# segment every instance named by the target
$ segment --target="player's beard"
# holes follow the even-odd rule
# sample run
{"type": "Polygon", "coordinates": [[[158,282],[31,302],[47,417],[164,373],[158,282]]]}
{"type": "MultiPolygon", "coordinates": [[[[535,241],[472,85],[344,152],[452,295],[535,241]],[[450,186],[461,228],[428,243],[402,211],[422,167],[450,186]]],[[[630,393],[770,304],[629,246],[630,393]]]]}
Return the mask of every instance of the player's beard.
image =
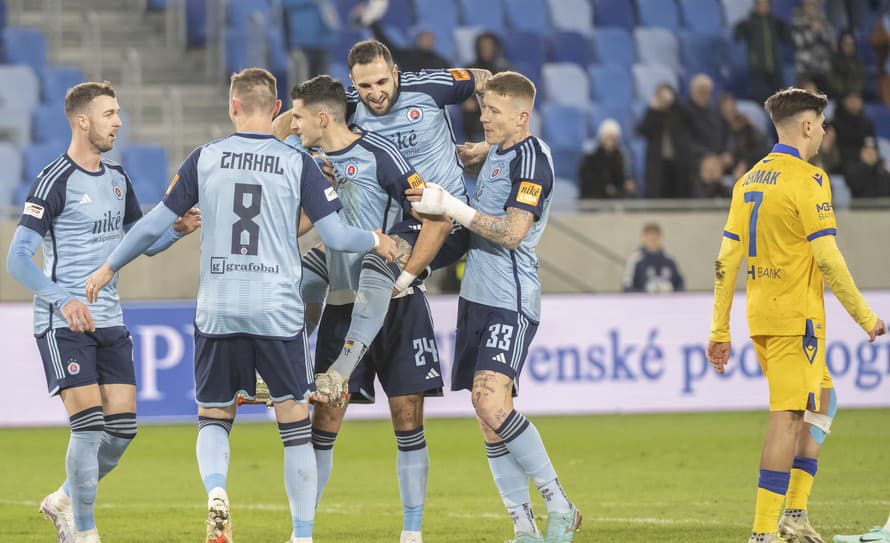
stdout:
{"type": "Polygon", "coordinates": [[[373,115],[377,116],[381,116],[385,115],[391,111],[394,102],[393,98],[393,94],[387,94],[386,105],[382,111],[375,109],[370,100],[366,98],[362,100],[365,105],[370,111],[373,115]]]}
{"type": "Polygon", "coordinates": [[[88,136],[90,144],[96,148],[101,153],[109,151],[113,148],[114,139],[111,134],[104,136],[100,135],[91,125],[88,136]]]}

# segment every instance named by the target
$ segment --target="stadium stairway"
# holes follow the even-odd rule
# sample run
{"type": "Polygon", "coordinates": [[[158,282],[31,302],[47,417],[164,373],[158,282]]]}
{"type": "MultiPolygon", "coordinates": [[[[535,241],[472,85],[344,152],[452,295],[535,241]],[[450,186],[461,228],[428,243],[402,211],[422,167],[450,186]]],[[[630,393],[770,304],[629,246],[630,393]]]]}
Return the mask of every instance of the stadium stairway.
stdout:
{"type": "Polygon", "coordinates": [[[231,131],[226,102],[227,81],[210,81],[205,74],[205,53],[204,49],[186,50],[166,45],[164,12],[147,12],[136,7],[141,4],[132,0],[64,0],[61,21],[61,41],[55,45],[50,37],[53,30],[42,9],[42,2],[24,2],[15,25],[38,28],[46,33],[50,44],[49,57],[51,62],[78,66],[91,78],[98,76],[116,86],[126,122],[130,122],[129,135],[134,142],[160,145],[167,151],[171,173],[175,172],[182,160],[194,148],[231,131]],[[142,117],[139,123],[135,122],[136,95],[121,86],[128,48],[133,48],[140,54],[142,69],[142,117]],[[101,33],[101,73],[95,74],[96,63],[92,53],[82,45],[85,15],[91,11],[95,13],[101,33]],[[172,89],[177,89],[182,105],[182,122],[179,128],[181,140],[175,137],[165,119],[165,108],[169,108],[172,89]]]}

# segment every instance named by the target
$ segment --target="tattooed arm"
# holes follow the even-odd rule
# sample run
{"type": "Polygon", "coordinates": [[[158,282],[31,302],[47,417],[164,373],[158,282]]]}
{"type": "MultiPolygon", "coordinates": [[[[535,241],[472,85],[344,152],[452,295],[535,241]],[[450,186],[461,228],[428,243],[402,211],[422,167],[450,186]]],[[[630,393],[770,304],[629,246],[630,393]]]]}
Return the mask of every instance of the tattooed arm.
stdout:
{"type": "Polygon", "coordinates": [[[504,217],[497,217],[477,211],[468,227],[472,231],[510,250],[515,250],[523,240],[534,223],[535,217],[531,212],[513,207],[508,208],[504,217]]]}

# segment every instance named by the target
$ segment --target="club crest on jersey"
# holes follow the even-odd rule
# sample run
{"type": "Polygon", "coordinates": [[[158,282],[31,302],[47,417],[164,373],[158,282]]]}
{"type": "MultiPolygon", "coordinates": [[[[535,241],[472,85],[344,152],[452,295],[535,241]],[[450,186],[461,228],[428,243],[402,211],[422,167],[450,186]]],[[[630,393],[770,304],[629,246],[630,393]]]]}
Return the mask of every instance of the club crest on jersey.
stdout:
{"type": "Polygon", "coordinates": [[[79,374],[81,368],[78,362],[73,359],[69,359],[67,365],[67,370],[70,375],[75,375],[79,374]]]}
{"type": "Polygon", "coordinates": [[[423,118],[423,111],[419,108],[414,107],[409,109],[406,114],[408,121],[413,124],[420,122],[423,118]]]}
{"type": "Polygon", "coordinates": [[[354,163],[348,163],[345,168],[345,174],[347,177],[354,178],[358,175],[358,166],[354,163]]]}
{"type": "Polygon", "coordinates": [[[118,200],[122,200],[124,197],[123,191],[119,185],[115,184],[114,184],[112,189],[115,196],[118,200]]]}
{"type": "Polygon", "coordinates": [[[493,179],[501,172],[500,167],[496,167],[490,171],[490,178],[493,179]]]}

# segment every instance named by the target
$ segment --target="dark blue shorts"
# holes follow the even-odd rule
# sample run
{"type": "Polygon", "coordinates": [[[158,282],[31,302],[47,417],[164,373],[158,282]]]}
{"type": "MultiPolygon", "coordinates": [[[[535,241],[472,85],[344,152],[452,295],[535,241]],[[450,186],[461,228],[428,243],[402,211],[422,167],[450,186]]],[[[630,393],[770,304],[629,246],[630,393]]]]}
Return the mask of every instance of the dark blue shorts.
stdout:
{"type": "MultiPolygon", "coordinates": [[[[459,224],[455,224],[450,234],[444,241],[443,245],[431,263],[430,268],[434,270],[449,266],[460,260],[469,248],[470,231],[459,224]]],[[[420,222],[413,218],[409,218],[393,226],[389,231],[388,235],[397,235],[414,246],[420,231],[420,222]]]]}
{"type": "Polygon", "coordinates": [[[128,330],[123,326],[100,328],[88,333],[74,333],[68,328],[51,329],[36,338],[39,351],[43,362],[49,392],[52,396],[64,389],[94,384],[124,384],[135,385],[135,372],[133,358],[133,344],[128,330]]]}
{"type": "Polygon", "coordinates": [[[272,400],[278,402],[292,399],[303,402],[314,389],[314,371],[308,351],[308,343],[303,333],[295,338],[286,340],[262,338],[244,335],[221,337],[209,337],[195,331],[195,367],[196,401],[201,407],[226,407],[235,403],[237,394],[242,392],[253,400],[256,389],[256,373],[259,373],[268,386],[272,400]]]}
{"type": "MultiPolygon", "coordinates": [[[[422,393],[426,396],[441,396],[443,392],[443,383],[432,321],[425,294],[417,289],[413,294],[392,300],[382,328],[367,352],[350,377],[349,388],[352,403],[374,403],[374,379],[376,375],[388,397],[422,393]]],[[[331,366],[343,348],[344,340],[350,324],[353,305],[326,305],[318,329],[316,352],[317,371],[323,372],[331,366]]]]}
{"type": "Polygon", "coordinates": [[[517,395],[519,377],[527,355],[529,346],[538,328],[538,323],[518,312],[475,303],[461,298],[459,300],[454,364],[452,370],[452,390],[472,389],[474,374],[479,371],[488,370],[503,374],[514,380],[513,395],[517,395]]]}

